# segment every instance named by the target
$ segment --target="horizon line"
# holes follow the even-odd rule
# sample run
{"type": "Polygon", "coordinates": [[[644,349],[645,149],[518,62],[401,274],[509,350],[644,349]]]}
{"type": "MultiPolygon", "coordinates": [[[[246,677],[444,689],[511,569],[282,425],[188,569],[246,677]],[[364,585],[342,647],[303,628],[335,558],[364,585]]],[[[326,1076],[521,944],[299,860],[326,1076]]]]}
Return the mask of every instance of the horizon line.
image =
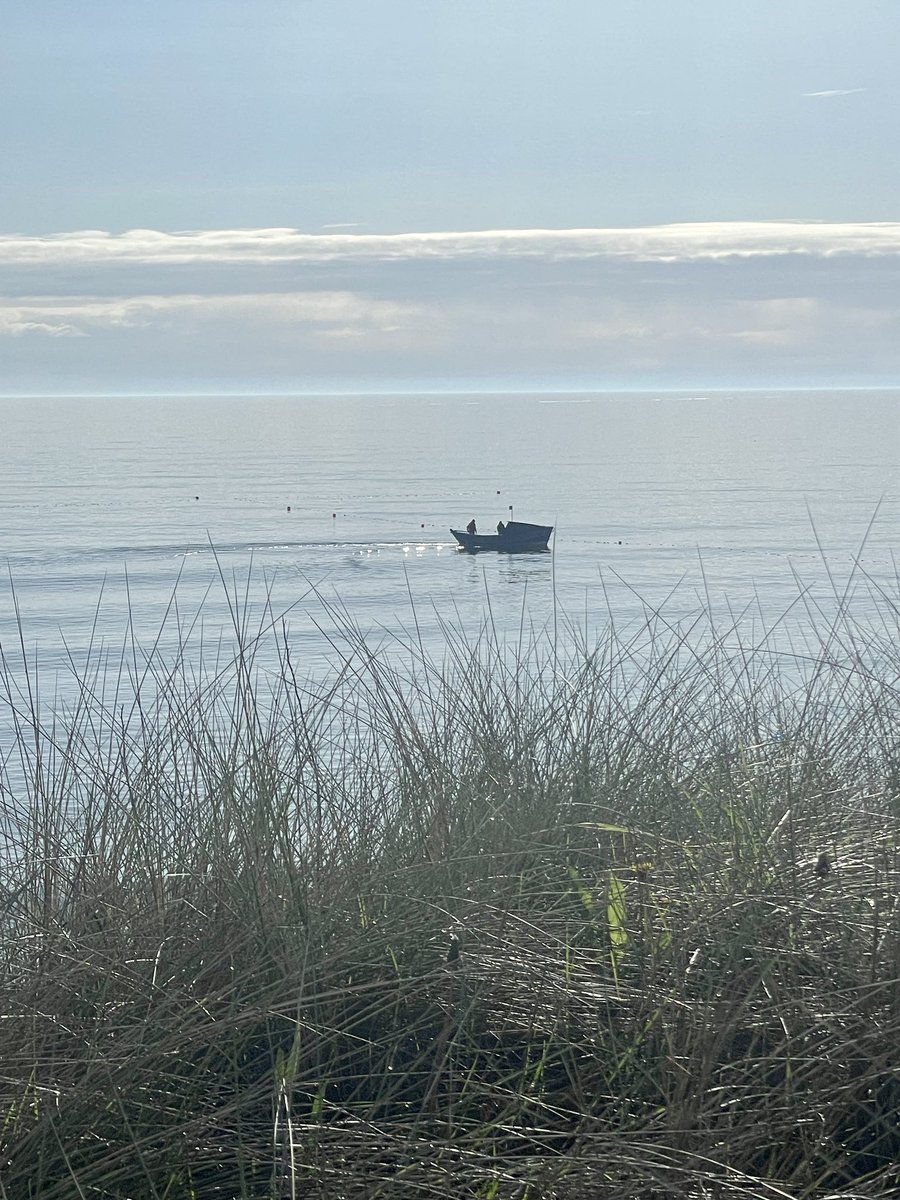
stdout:
{"type": "Polygon", "coordinates": [[[884,384],[845,384],[765,385],[715,385],[595,387],[546,387],[522,386],[495,388],[485,387],[452,388],[408,387],[378,389],[310,389],[221,391],[199,390],[58,392],[54,391],[30,391],[0,392],[0,400],[53,399],[159,399],[169,398],[202,399],[326,398],[369,397],[375,398],[424,396],[563,395],[645,395],[659,393],[669,395],[691,395],[695,393],[725,394],[838,392],[842,391],[865,392],[900,391],[900,382],[884,384]]]}

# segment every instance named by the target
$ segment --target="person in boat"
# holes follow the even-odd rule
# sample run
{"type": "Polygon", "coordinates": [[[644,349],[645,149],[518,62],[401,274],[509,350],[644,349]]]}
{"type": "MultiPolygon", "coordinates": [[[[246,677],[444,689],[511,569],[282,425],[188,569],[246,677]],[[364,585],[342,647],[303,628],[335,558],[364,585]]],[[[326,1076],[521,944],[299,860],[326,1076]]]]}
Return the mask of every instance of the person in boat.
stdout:
{"type": "Polygon", "coordinates": [[[497,523],[497,534],[502,537],[505,531],[505,526],[502,520],[497,523]]]}
{"type": "Polygon", "coordinates": [[[475,519],[473,518],[469,523],[466,528],[467,533],[471,535],[475,535],[477,531],[475,519]]]}

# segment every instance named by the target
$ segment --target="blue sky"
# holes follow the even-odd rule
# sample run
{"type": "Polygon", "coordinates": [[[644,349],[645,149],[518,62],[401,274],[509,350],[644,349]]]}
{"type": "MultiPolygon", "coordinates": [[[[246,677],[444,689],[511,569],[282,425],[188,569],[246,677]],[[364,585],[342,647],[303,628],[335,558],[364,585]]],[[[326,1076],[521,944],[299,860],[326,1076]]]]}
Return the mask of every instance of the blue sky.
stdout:
{"type": "Polygon", "coordinates": [[[606,3],[602,0],[328,0],[81,0],[0,0],[0,391],[223,390],[416,385],[655,386],[891,383],[897,379],[900,173],[900,12],[895,1],[776,0],[606,3]],[[492,241],[382,243],[374,250],[355,238],[478,231],[497,233],[492,241]],[[273,239],[257,232],[234,253],[238,232],[275,229],[323,238],[315,253],[282,235],[277,262],[266,257],[273,239]],[[673,254],[649,233],[622,248],[610,231],[673,226],[680,229],[673,254]],[[518,238],[521,231],[599,230],[598,239],[518,238]]]}

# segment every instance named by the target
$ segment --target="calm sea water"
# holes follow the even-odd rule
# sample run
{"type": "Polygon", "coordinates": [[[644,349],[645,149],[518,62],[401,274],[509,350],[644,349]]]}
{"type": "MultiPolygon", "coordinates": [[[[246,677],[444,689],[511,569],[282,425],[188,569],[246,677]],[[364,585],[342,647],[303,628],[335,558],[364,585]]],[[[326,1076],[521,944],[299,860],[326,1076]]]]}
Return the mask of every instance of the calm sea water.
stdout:
{"type": "Polygon", "coordinates": [[[16,599],[28,647],[50,673],[85,655],[92,636],[109,647],[122,641],[129,616],[137,640],[150,645],[175,594],[177,611],[162,636],[165,647],[199,614],[206,641],[230,627],[229,592],[236,593],[251,627],[264,620],[267,596],[275,612],[286,611],[295,662],[313,674],[331,658],[332,605],[338,604],[375,640],[416,626],[428,648],[440,654],[445,621],[476,632],[488,614],[500,632],[515,636],[522,622],[560,630],[569,619],[592,636],[609,618],[635,622],[662,602],[672,619],[690,618],[707,596],[721,614],[750,605],[768,623],[794,604],[793,617],[802,621],[801,586],[826,607],[831,590],[822,550],[841,588],[859,558],[855,582],[857,616],[880,623],[900,601],[894,558],[900,526],[900,392],[819,393],[456,395],[260,398],[21,399],[0,401],[0,503],[7,576],[0,593],[0,639],[7,655],[16,650],[16,599]],[[456,552],[447,527],[475,519],[487,531],[512,510],[516,518],[556,525],[553,555],[471,556],[456,552]]]}

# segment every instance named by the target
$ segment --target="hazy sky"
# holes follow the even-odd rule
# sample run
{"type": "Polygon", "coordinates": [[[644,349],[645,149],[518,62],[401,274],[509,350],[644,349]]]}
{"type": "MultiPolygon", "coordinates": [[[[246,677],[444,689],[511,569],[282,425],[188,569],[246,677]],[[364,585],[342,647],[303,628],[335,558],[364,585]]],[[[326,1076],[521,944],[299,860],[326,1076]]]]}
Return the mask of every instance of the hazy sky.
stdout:
{"type": "Polygon", "coordinates": [[[897,382],[900,371],[900,15],[898,0],[630,0],[253,0],[0,0],[0,391],[218,390],[417,386],[708,386],[897,382]]]}

